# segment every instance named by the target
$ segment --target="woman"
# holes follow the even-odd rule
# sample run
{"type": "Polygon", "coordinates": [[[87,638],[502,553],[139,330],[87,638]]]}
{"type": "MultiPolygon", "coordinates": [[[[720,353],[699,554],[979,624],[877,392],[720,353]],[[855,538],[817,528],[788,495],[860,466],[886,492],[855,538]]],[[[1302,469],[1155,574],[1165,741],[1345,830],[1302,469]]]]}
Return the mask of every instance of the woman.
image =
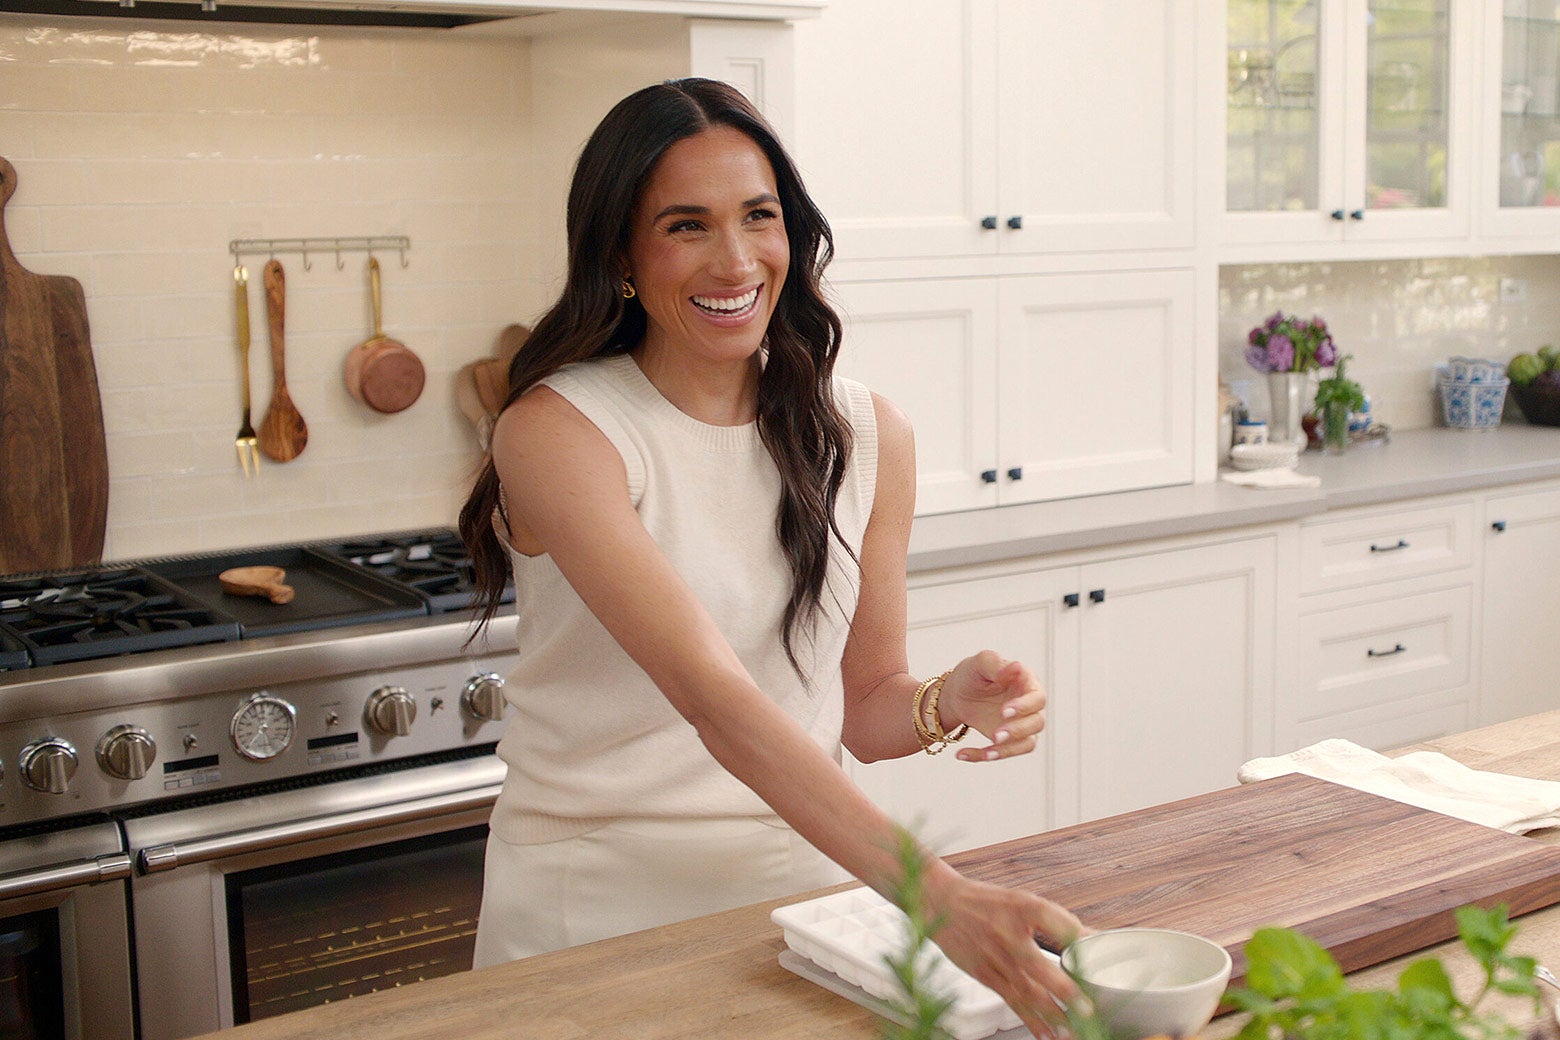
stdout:
{"type": "MultiPolygon", "coordinates": [[[[933,680],[918,681],[906,670],[905,559],[914,504],[912,431],[893,405],[832,374],[842,327],[820,294],[820,276],[833,251],[829,231],[772,131],[739,92],[713,81],[683,80],[650,87],[619,102],[585,144],[569,195],[567,286],[511,364],[509,399],[493,430],[491,456],[460,518],[491,616],[510,567],[515,571],[520,659],[507,687],[513,708],[499,752],[510,768],[493,815],[476,963],[487,964],[838,882],[838,866],[885,893],[897,876],[894,824],[853,785],[838,764],[840,743],[865,762],[941,748],[972,727],[992,742],[957,754],[974,763],[1030,752],[1043,725],[1044,694],[1026,667],[982,651],[933,680]]],[[[1068,911],[1037,897],[968,880],[932,857],[926,886],[933,910],[947,917],[937,942],[954,961],[995,989],[1043,1036],[1076,989],[1037,949],[1035,937],[1064,942],[1081,927],[1068,911]]]]}

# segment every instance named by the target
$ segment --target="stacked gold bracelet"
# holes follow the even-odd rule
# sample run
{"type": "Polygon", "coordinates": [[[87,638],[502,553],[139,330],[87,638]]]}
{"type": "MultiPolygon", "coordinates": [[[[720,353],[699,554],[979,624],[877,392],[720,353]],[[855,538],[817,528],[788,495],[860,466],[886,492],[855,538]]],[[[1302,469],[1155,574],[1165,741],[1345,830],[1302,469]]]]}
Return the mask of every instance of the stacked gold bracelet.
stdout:
{"type": "Polygon", "coordinates": [[[943,730],[938,712],[938,702],[944,683],[951,673],[945,672],[919,684],[913,703],[913,718],[918,738],[927,754],[937,754],[948,746],[961,740],[968,732],[968,724],[961,724],[950,734],[943,730]]]}

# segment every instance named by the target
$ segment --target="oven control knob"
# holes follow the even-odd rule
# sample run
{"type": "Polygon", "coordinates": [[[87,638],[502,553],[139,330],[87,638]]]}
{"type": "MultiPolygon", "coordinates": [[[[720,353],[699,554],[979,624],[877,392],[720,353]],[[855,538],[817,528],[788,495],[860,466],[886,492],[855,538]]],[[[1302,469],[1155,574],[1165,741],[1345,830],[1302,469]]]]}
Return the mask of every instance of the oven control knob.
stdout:
{"type": "Polygon", "coordinates": [[[60,738],[48,737],[28,744],[21,751],[18,761],[18,769],[23,782],[33,790],[55,794],[65,793],[78,764],[78,758],[75,748],[68,742],[60,738]]]}
{"type": "Polygon", "coordinates": [[[369,697],[365,711],[367,725],[378,733],[394,736],[404,736],[409,733],[416,716],[416,704],[411,695],[402,687],[386,686],[374,691],[369,697]]]}
{"type": "Polygon", "coordinates": [[[503,677],[495,673],[486,673],[472,678],[465,684],[461,697],[461,702],[466,711],[474,718],[481,721],[501,721],[507,707],[503,694],[505,683],[503,677]]]}
{"type": "Polygon", "coordinates": [[[96,756],[101,769],[110,776],[120,780],[137,780],[145,777],[156,756],[156,744],[146,729],[131,725],[119,725],[108,731],[99,742],[96,749],[96,756]]]}

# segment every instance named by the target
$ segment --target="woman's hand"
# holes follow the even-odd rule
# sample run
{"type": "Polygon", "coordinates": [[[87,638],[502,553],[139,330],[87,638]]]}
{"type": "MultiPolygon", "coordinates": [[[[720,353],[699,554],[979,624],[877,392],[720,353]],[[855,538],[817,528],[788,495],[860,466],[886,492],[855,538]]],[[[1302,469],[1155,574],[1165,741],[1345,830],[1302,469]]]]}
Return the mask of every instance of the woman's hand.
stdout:
{"type": "Polygon", "coordinates": [[[1057,963],[1042,952],[1035,939],[1045,939],[1046,945],[1059,950],[1086,931],[1074,915],[1059,905],[1025,891],[1000,887],[968,879],[944,866],[935,880],[928,878],[927,896],[931,913],[944,921],[932,937],[940,949],[958,966],[1002,997],[1037,1038],[1066,1036],[1064,1007],[1079,996],[1078,987],[1057,963]]]}
{"type": "Polygon", "coordinates": [[[987,737],[992,743],[986,748],[962,748],[956,754],[963,761],[988,761],[1028,753],[1036,747],[1038,736],[1044,727],[1045,692],[1032,672],[1020,662],[1007,660],[986,649],[962,661],[951,672],[940,694],[938,712],[945,732],[950,732],[959,724],[967,724],[987,737]]]}

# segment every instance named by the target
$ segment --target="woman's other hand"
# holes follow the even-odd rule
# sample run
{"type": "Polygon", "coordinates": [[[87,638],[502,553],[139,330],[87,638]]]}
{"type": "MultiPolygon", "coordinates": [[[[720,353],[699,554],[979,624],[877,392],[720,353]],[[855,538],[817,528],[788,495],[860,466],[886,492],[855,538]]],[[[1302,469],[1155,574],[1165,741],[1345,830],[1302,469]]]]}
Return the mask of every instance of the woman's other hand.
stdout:
{"type": "Polygon", "coordinates": [[[1043,939],[1048,947],[1059,949],[1087,931],[1069,910],[1031,893],[971,880],[943,866],[928,883],[927,894],[931,912],[942,917],[942,923],[933,938],[939,948],[958,966],[999,995],[1018,1014],[1032,1034],[1042,1038],[1067,1036],[1064,1007],[1079,996],[1077,986],[1054,959],[1043,953],[1036,940],[1043,939]]]}
{"type": "Polygon", "coordinates": [[[956,754],[963,761],[990,761],[1027,753],[1034,750],[1045,723],[1046,694],[1034,674],[1021,662],[1007,660],[992,651],[984,650],[962,661],[952,670],[941,691],[938,708],[944,731],[952,731],[958,724],[967,724],[991,740],[990,746],[961,748],[956,754]]]}

